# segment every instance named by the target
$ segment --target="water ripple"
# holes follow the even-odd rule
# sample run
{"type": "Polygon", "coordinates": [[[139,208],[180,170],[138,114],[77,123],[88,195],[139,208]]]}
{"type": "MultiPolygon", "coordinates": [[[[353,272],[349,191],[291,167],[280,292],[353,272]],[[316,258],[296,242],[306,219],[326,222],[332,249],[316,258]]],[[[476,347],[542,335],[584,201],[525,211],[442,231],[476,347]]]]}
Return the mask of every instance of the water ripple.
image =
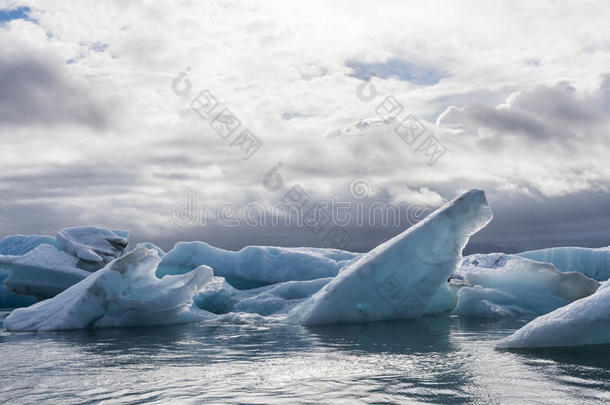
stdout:
{"type": "Polygon", "coordinates": [[[5,403],[169,403],[338,403],[520,403],[524,402],[559,403],[592,403],[610,401],[610,347],[602,346],[584,350],[556,350],[515,353],[495,350],[493,346],[498,339],[510,333],[522,323],[501,323],[446,317],[432,320],[381,322],[365,325],[349,325],[312,328],[279,325],[267,327],[199,324],[171,327],[62,332],[37,334],[0,332],[0,402],[5,403]]]}

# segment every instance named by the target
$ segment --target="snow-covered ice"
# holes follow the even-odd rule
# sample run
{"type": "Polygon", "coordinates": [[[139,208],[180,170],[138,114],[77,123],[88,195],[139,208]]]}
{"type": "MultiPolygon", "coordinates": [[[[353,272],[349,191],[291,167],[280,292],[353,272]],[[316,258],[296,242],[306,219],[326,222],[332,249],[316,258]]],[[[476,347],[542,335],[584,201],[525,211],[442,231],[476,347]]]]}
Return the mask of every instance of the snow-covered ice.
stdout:
{"type": "Polygon", "coordinates": [[[517,255],[535,260],[554,264],[557,269],[561,271],[575,271],[586,275],[589,277],[599,281],[604,281],[610,279],[610,247],[598,248],[566,247],[555,247],[545,249],[528,251],[520,253],[517,255]]]}
{"type": "Polygon", "coordinates": [[[79,258],[86,263],[81,263],[81,267],[92,270],[96,270],[118,257],[122,255],[128,244],[128,235],[127,231],[112,231],[107,229],[91,226],[63,228],[56,236],[57,245],[63,250],[79,258]]]}
{"type": "Polygon", "coordinates": [[[497,344],[497,348],[535,348],[552,347],[575,346],[610,343],[610,282],[604,282],[593,295],[573,302],[552,312],[534,319],[511,335],[503,339],[497,344]]]}
{"type": "Polygon", "coordinates": [[[295,308],[290,315],[290,321],[308,325],[348,322],[362,322],[391,319],[406,319],[419,317],[424,313],[431,298],[455,270],[461,258],[461,253],[470,236],[486,225],[493,216],[482,191],[471,190],[440,208],[419,223],[369,252],[344,269],[329,283],[305,302],[295,308]]]}
{"type": "Polygon", "coordinates": [[[517,256],[498,254],[481,255],[477,254],[465,258],[453,277],[461,279],[464,284],[458,291],[457,305],[452,313],[457,315],[494,318],[528,316],[544,314],[552,311],[575,300],[591,295],[598,289],[599,283],[579,273],[573,272],[561,273],[551,264],[538,262],[517,256]]]}
{"type": "Polygon", "coordinates": [[[155,270],[160,260],[155,250],[140,247],[113,262],[55,297],[35,304],[26,308],[19,308],[10,313],[3,323],[8,330],[30,331],[61,330],[91,327],[97,328],[176,324],[205,319],[209,314],[192,306],[193,297],[213,276],[212,271],[209,267],[201,266],[188,273],[181,275],[167,276],[160,279],[155,276],[155,270]]]}

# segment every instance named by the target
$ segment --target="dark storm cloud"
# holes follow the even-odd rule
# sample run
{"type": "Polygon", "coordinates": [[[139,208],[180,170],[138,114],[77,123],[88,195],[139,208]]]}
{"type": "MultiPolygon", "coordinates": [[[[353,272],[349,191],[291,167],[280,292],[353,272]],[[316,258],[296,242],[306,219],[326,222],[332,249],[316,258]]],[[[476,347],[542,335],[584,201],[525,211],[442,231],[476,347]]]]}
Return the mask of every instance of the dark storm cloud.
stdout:
{"type": "Polygon", "coordinates": [[[535,138],[541,139],[545,139],[557,133],[554,131],[550,131],[547,125],[528,113],[523,111],[517,111],[505,109],[497,109],[492,107],[482,106],[473,106],[464,110],[465,114],[473,121],[477,124],[504,133],[518,133],[535,138]]]}
{"type": "Polygon", "coordinates": [[[534,141],[543,141],[551,139],[561,142],[569,142],[578,138],[591,138],[610,117],[610,80],[608,75],[601,75],[598,88],[592,92],[580,92],[568,82],[561,81],[552,86],[540,85],[513,93],[504,103],[496,107],[485,105],[468,105],[461,107],[450,106],[439,118],[439,124],[453,126],[457,125],[469,131],[479,132],[483,130],[490,132],[496,137],[511,135],[518,135],[534,141]]]}
{"type": "MultiPolygon", "coordinates": [[[[145,9],[116,2],[98,6],[54,5],[34,10],[35,22],[24,20],[29,14],[14,15],[0,27],[0,132],[9,142],[0,174],[0,233],[53,233],[65,226],[90,224],[131,230],[133,242],[149,240],[169,249],[178,240],[201,240],[233,250],[249,244],[304,246],[333,246],[306,228],[249,227],[227,228],[211,221],[207,226],[180,227],[169,220],[171,208],[193,189],[205,198],[268,202],[282,198],[281,193],[264,193],[261,178],[281,161],[285,193],[292,185],[301,185],[316,202],[343,191],[357,175],[372,179],[378,202],[405,201],[414,196],[430,203],[453,199],[461,189],[484,188],[497,218],[472,240],[468,251],[527,249],[555,244],[608,245],[608,194],[600,191],[610,182],[605,149],[609,145],[610,75],[602,76],[600,87],[586,87],[592,72],[604,72],[604,54],[584,55],[578,52],[591,31],[604,33],[603,19],[586,18],[586,24],[540,14],[542,28],[504,31],[506,17],[505,11],[500,22],[483,13],[481,21],[453,26],[429,13],[430,21],[406,8],[397,14],[395,5],[387,8],[379,30],[370,31],[372,19],[351,20],[350,13],[341,13],[353,28],[345,38],[334,38],[336,19],[314,18],[298,13],[259,9],[253,15],[215,10],[213,6],[145,9]],[[207,88],[265,143],[262,149],[247,162],[228,139],[220,138],[190,105],[196,93],[207,88]],[[392,94],[447,147],[447,154],[431,167],[425,156],[395,134],[396,123],[378,122],[377,106],[392,94]],[[192,68],[187,78],[193,86],[189,97],[177,96],[170,84],[187,66],[192,68]],[[373,74],[378,96],[373,103],[357,98],[358,85],[373,74]],[[192,16],[220,11],[221,25],[199,24],[192,16]],[[355,59],[377,48],[384,58],[355,59]],[[550,48],[548,34],[569,35],[550,48]],[[463,131],[444,130],[443,124],[451,118],[463,131]],[[450,105],[456,106],[444,115],[437,126],[430,124],[450,105]],[[103,99],[116,96],[124,109],[103,99]],[[489,22],[493,36],[480,36],[489,22]],[[286,24],[268,25],[269,15],[286,24]],[[522,83],[546,83],[522,90],[522,83]],[[566,77],[579,78],[574,84],[559,81],[566,77]],[[400,48],[400,56],[387,58],[400,48]],[[416,32],[426,33],[413,41],[416,32]]],[[[403,221],[400,226],[347,224],[353,242],[347,249],[366,251],[409,227],[403,221]]],[[[461,6],[451,11],[460,17],[461,6]]]]}
{"type": "MultiPolygon", "coordinates": [[[[610,219],[607,215],[607,208],[610,204],[610,195],[606,193],[583,192],[567,196],[554,198],[513,196],[502,193],[488,193],[488,200],[494,214],[493,221],[473,237],[465,250],[467,254],[481,252],[516,252],[554,246],[582,246],[597,247],[610,245],[610,219]]],[[[248,245],[264,245],[338,247],[325,237],[327,229],[320,233],[314,233],[305,226],[269,226],[249,226],[242,223],[236,227],[227,227],[212,218],[204,225],[198,224],[187,227],[174,226],[165,230],[133,229],[133,242],[150,241],[165,249],[171,248],[177,240],[199,240],[228,249],[237,250],[248,245]]],[[[410,218],[408,204],[400,204],[400,225],[394,224],[393,216],[389,216],[389,224],[382,226],[377,216],[375,226],[361,225],[354,220],[342,227],[350,239],[347,249],[354,251],[367,251],[399,234],[424,217],[410,218]]],[[[384,195],[365,201],[366,213],[371,203],[389,201],[384,195]]],[[[426,214],[438,207],[427,206],[426,214]]],[[[317,201],[324,197],[312,195],[311,199],[317,201]]],[[[347,196],[343,196],[345,201],[356,202],[347,196]]]]}
{"type": "Polygon", "coordinates": [[[142,185],[145,181],[136,167],[75,164],[74,165],[52,166],[41,166],[24,173],[0,175],[0,188],[5,200],[16,199],[41,199],[57,197],[64,197],[109,194],[116,194],[129,191],[137,185],[142,185]]]}
{"type": "Polygon", "coordinates": [[[471,244],[474,249],[513,252],[556,246],[579,246],[598,247],[610,245],[610,218],[607,211],[610,206],[610,194],[606,192],[594,192],[588,191],[554,198],[513,196],[505,194],[492,195],[488,198],[494,214],[494,219],[489,225],[473,238],[471,244]]]}
{"type": "Polygon", "coordinates": [[[4,200],[0,206],[0,237],[12,234],[44,234],[53,235],[63,227],[89,224],[116,229],[125,229],[136,230],[146,225],[147,212],[159,212],[168,211],[166,207],[162,207],[158,202],[141,191],[152,184],[153,179],[142,167],[126,165],[108,165],[91,163],[53,166],[47,165],[29,169],[23,173],[0,175],[0,192],[4,200]]]}
{"type": "Polygon", "coordinates": [[[13,234],[43,234],[54,236],[61,226],[70,226],[65,224],[74,223],[76,220],[85,209],[76,209],[70,206],[63,206],[56,204],[50,204],[46,201],[36,202],[10,201],[5,201],[0,206],[0,226],[2,226],[2,232],[1,237],[13,234]]]}
{"type": "Polygon", "coordinates": [[[0,56],[0,126],[7,126],[73,124],[78,124],[99,129],[106,127],[109,122],[110,109],[100,101],[96,100],[86,87],[71,80],[65,68],[52,58],[41,55],[21,55],[9,54],[0,56]]]}
{"type": "MultiPolygon", "coordinates": [[[[338,247],[324,237],[326,232],[314,233],[306,226],[271,226],[269,220],[266,226],[252,226],[242,223],[236,227],[226,226],[211,217],[205,225],[197,224],[185,228],[169,222],[170,207],[160,206],[153,200],[136,203],[131,200],[129,206],[121,204],[104,212],[90,212],[88,204],[80,205],[65,195],[61,204],[54,204],[44,200],[24,202],[14,198],[0,206],[3,235],[17,233],[44,233],[52,235],[62,227],[89,223],[112,228],[126,228],[130,230],[132,245],[139,242],[150,241],[167,250],[180,240],[199,240],[224,248],[237,250],[247,245],[265,245],[338,247]],[[146,218],[130,217],[133,210],[161,213],[168,218],[164,225],[146,225],[146,218]]],[[[597,247],[610,245],[610,219],[607,215],[607,208],[610,204],[610,194],[601,192],[584,192],[562,197],[546,198],[538,196],[525,197],[492,192],[487,195],[495,217],[488,226],[474,236],[466,249],[467,253],[496,251],[513,252],[546,247],[571,245],[597,247]]],[[[400,233],[421,218],[408,219],[408,204],[399,204],[401,220],[398,227],[390,215],[388,225],[382,226],[377,216],[375,226],[359,225],[353,220],[343,227],[351,239],[346,249],[356,251],[367,251],[400,233]]],[[[380,194],[363,202],[366,208],[375,202],[389,202],[389,195],[381,190],[380,194]]],[[[310,201],[321,201],[326,197],[312,193],[310,201]]],[[[341,201],[357,202],[346,195],[341,195],[341,201]]],[[[270,200],[280,199],[281,195],[271,195],[270,200]]],[[[437,207],[427,206],[427,213],[437,207]]]]}

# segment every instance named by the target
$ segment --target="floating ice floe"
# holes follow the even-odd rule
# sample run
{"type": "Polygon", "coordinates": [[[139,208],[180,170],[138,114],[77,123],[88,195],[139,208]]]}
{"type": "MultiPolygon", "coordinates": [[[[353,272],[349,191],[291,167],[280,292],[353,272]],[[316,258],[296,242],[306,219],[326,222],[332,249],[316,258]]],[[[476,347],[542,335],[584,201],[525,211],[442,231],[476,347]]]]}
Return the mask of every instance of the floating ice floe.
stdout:
{"type": "Polygon", "coordinates": [[[236,252],[214,247],[202,242],[180,242],[163,257],[156,274],[161,277],[167,274],[181,274],[201,265],[206,265],[213,268],[215,276],[224,277],[229,284],[240,289],[257,287],[287,281],[301,281],[335,276],[340,270],[361,254],[332,249],[316,248],[292,248],[265,246],[248,246],[236,252]]]}
{"type": "Polygon", "coordinates": [[[121,255],[127,245],[127,233],[123,231],[112,231],[91,226],[67,228],[60,231],[55,238],[36,235],[31,236],[17,235],[4,238],[0,243],[0,273],[6,293],[1,297],[0,306],[19,305],[23,301],[15,298],[11,294],[34,297],[39,300],[52,297],[82,280],[111,260],[121,255]]]}
{"type": "Polygon", "coordinates": [[[4,282],[5,286],[13,293],[43,299],[52,297],[89,276],[90,272],[77,268],[78,258],[59,250],[54,245],[42,244],[21,256],[0,256],[0,268],[8,274],[4,282]]]}
{"type": "Polygon", "coordinates": [[[0,270],[0,309],[7,308],[15,308],[28,306],[34,304],[37,300],[33,297],[16,294],[10,291],[4,284],[4,282],[8,275],[6,272],[0,270]]]}
{"type": "Polygon", "coordinates": [[[534,260],[543,262],[552,263],[559,271],[576,271],[598,281],[604,281],[610,279],[610,247],[598,248],[566,247],[555,247],[551,248],[522,252],[517,255],[534,260]]]}
{"type": "MultiPolygon", "coordinates": [[[[272,316],[277,320],[283,320],[289,312],[314,294],[331,281],[333,277],[301,281],[288,281],[262,287],[244,290],[237,289],[229,284],[221,277],[215,277],[211,282],[205,285],[201,292],[194,297],[195,305],[199,308],[217,314],[239,313],[248,314],[257,314],[263,316],[272,316]]],[[[457,303],[457,289],[448,283],[444,283],[435,293],[428,303],[424,315],[437,314],[451,310],[457,303]]]]}
{"type": "Polygon", "coordinates": [[[344,269],[330,282],[319,291],[292,311],[288,320],[307,325],[312,325],[345,322],[364,322],[380,320],[417,318],[425,312],[430,300],[455,270],[461,258],[461,253],[470,236],[486,225],[493,216],[482,191],[471,190],[440,208],[419,223],[364,255],[344,269]]]}
{"type": "Polygon", "coordinates": [[[9,289],[4,283],[8,276],[7,266],[2,264],[2,256],[21,256],[26,254],[38,246],[44,244],[48,244],[56,247],[55,239],[49,236],[35,235],[11,235],[0,240],[0,308],[13,308],[31,305],[36,302],[36,298],[28,296],[17,294],[9,289]]]}
{"type": "Polygon", "coordinates": [[[331,278],[323,278],[301,281],[289,281],[252,289],[240,290],[233,287],[222,277],[216,277],[205,286],[200,293],[195,296],[194,301],[199,308],[216,314],[239,313],[251,313],[265,316],[274,315],[278,316],[284,314],[301,302],[315,293],[333,279],[331,278]]]}
{"type": "Polygon", "coordinates": [[[4,321],[5,328],[9,330],[26,331],[42,331],[76,329],[89,327],[98,328],[177,324],[204,319],[211,314],[196,308],[192,305],[193,296],[214,276],[210,267],[201,266],[188,273],[182,275],[166,276],[160,279],[155,276],[155,270],[160,260],[155,250],[140,247],[111,263],[55,297],[35,304],[26,308],[19,308],[10,313],[4,321]]]}
{"type": "Polygon", "coordinates": [[[509,349],[575,346],[599,344],[610,344],[610,282],[604,282],[594,294],[588,297],[575,301],[552,312],[534,319],[511,335],[503,339],[497,344],[497,348],[505,348],[509,349]]]}
{"type": "MultiPolygon", "coordinates": [[[[437,210],[421,222],[365,254],[329,249],[250,246],[236,252],[220,249],[201,242],[180,242],[167,253],[151,243],[140,244],[124,257],[128,233],[92,227],[68,228],[59,232],[56,239],[44,236],[14,236],[0,240],[0,280],[7,284],[0,289],[0,303],[32,298],[12,295],[12,291],[48,300],[12,312],[5,320],[5,327],[14,330],[47,330],[95,327],[158,325],[208,320],[240,323],[278,321],[310,325],[414,318],[424,315],[447,313],[462,316],[491,317],[530,317],[564,309],[599,296],[603,289],[585,273],[602,277],[608,264],[603,249],[564,248],[555,253],[549,250],[510,255],[500,253],[471,255],[461,260],[461,253],[470,236],[486,225],[493,217],[482,191],[472,190],[437,210]],[[561,272],[551,264],[528,259],[520,255],[538,255],[541,260],[555,261],[562,266],[561,272]],[[571,266],[582,273],[568,272],[571,266]]],[[[596,322],[603,322],[602,305],[591,304],[596,322]]],[[[543,333],[554,328],[550,323],[565,322],[566,316],[542,324],[543,333]]],[[[591,330],[601,335],[605,327],[591,323],[591,330]]]]}
{"type": "Polygon", "coordinates": [[[49,236],[39,235],[11,235],[0,240],[0,255],[20,256],[25,254],[42,244],[46,244],[54,246],[59,249],[54,238],[49,236]]]}
{"type": "MultiPolygon", "coordinates": [[[[188,322],[203,319],[254,321],[273,316],[293,322],[297,313],[301,323],[365,321],[415,317],[427,313],[446,311],[455,305],[456,291],[445,281],[455,268],[468,237],[492,219],[482,191],[471,191],[440,209],[423,222],[365,255],[329,249],[250,247],[237,252],[229,252],[201,243],[180,243],[160,260],[159,250],[140,247],[91,274],[78,273],[88,277],[50,299],[12,312],[5,320],[5,328],[13,330],[49,330],[98,327],[151,325],[188,322]],[[252,283],[271,284],[246,290],[236,289],[216,274],[252,283]],[[333,293],[339,294],[340,309],[334,306],[333,293]],[[343,297],[352,300],[352,306],[344,304],[343,297]],[[213,270],[201,263],[213,264],[213,270]],[[195,265],[195,270],[181,274],[195,265]]],[[[13,259],[23,266],[27,257],[34,266],[56,260],[59,267],[74,269],[89,253],[83,239],[73,238],[78,233],[70,232],[74,247],[68,249],[75,257],[50,245],[41,245],[27,254],[13,259]]],[[[49,286],[48,280],[42,277],[44,286],[49,286]]]]}
{"type": "Polygon", "coordinates": [[[464,316],[495,318],[528,316],[545,314],[576,300],[593,294],[599,286],[598,282],[576,272],[560,272],[552,264],[538,262],[517,256],[501,254],[477,254],[465,258],[453,277],[461,279],[464,284],[457,293],[457,304],[451,313],[464,316]]]}

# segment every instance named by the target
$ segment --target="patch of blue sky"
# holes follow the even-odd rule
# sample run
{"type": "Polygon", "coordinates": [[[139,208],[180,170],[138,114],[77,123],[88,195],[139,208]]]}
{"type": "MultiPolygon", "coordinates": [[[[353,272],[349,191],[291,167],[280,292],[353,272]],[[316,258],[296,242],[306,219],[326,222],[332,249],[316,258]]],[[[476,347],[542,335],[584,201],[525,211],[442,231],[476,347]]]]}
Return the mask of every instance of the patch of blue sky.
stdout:
{"type": "Polygon", "coordinates": [[[9,9],[0,9],[0,24],[4,24],[10,21],[19,19],[30,20],[29,14],[31,10],[29,7],[25,6],[24,7],[20,7],[9,9]]]}
{"type": "Polygon", "coordinates": [[[449,76],[447,72],[438,67],[417,62],[413,62],[399,58],[391,58],[384,62],[367,63],[353,60],[346,61],[346,66],[352,69],[352,72],[347,75],[363,80],[367,80],[373,76],[383,79],[393,78],[419,85],[435,85],[442,79],[449,76]]]}

